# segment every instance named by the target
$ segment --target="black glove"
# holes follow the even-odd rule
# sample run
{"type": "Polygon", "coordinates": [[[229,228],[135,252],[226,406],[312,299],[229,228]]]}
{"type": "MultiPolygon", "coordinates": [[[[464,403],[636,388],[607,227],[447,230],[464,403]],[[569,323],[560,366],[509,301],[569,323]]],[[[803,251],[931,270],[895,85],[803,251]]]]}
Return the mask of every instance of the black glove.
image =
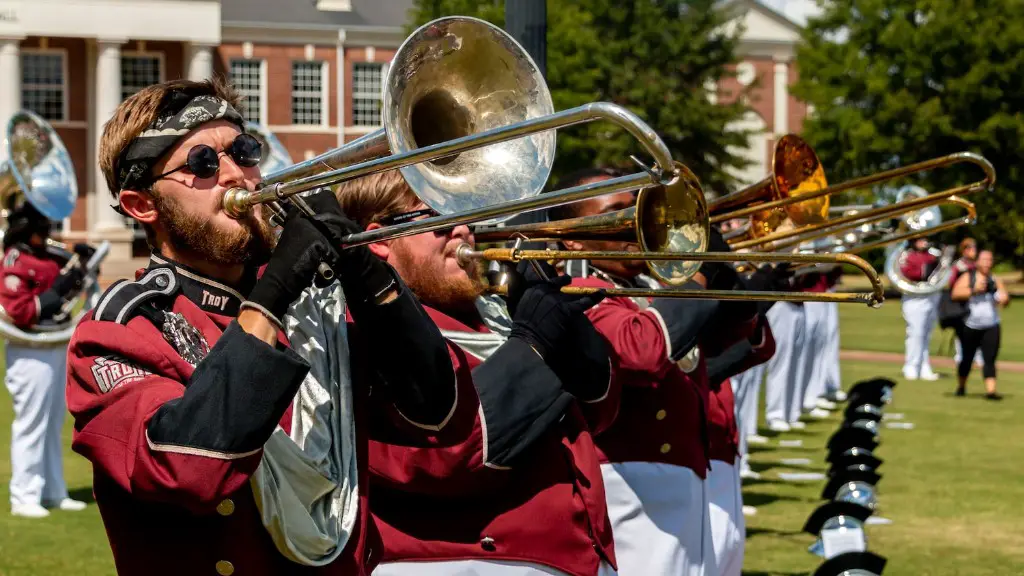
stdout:
{"type": "Polygon", "coordinates": [[[516,305],[510,338],[518,338],[529,342],[541,356],[546,358],[563,344],[574,324],[584,312],[605,298],[604,290],[586,295],[576,295],[562,294],[559,290],[570,283],[572,279],[567,276],[559,276],[548,281],[531,283],[523,292],[516,305]]]}
{"type": "Polygon", "coordinates": [[[328,190],[322,190],[303,198],[316,213],[314,220],[331,240],[335,248],[328,261],[337,276],[351,303],[356,304],[374,300],[396,284],[394,275],[390,266],[372,253],[366,245],[340,250],[342,238],[347,235],[362,232],[362,228],[344,213],[334,194],[328,190]]]}
{"type": "Polygon", "coordinates": [[[252,304],[270,314],[280,325],[280,319],[293,301],[297,299],[305,288],[310,286],[320,263],[328,259],[331,253],[329,241],[311,220],[294,212],[286,218],[282,233],[263,274],[250,293],[246,304],[252,304]]]}
{"type": "Polygon", "coordinates": [[[78,243],[73,246],[73,252],[78,255],[80,261],[83,267],[86,265],[91,257],[95,254],[96,250],[87,244],[82,243],[78,243]]]}
{"type": "Polygon", "coordinates": [[[514,317],[519,304],[527,288],[539,283],[543,283],[560,276],[556,269],[548,263],[543,261],[520,261],[516,267],[515,273],[509,274],[508,283],[508,290],[506,296],[506,303],[510,316],[514,317]]]}
{"type": "Polygon", "coordinates": [[[84,278],[84,271],[79,267],[71,267],[60,274],[54,282],[50,289],[62,298],[74,292],[82,287],[84,278]]]}
{"type": "Polygon", "coordinates": [[[740,284],[745,290],[766,291],[785,291],[791,289],[790,280],[794,274],[788,263],[782,263],[775,266],[767,265],[763,265],[747,277],[740,280],[740,284]]]}
{"type": "MultiPolygon", "coordinates": [[[[707,279],[707,289],[731,289],[736,283],[738,275],[732,265],[727,262],[703,262],[698,271],[707,279]]],[[[730,247],[717,227],[711,225],[707,252],[732,252],[730,247]]]]}

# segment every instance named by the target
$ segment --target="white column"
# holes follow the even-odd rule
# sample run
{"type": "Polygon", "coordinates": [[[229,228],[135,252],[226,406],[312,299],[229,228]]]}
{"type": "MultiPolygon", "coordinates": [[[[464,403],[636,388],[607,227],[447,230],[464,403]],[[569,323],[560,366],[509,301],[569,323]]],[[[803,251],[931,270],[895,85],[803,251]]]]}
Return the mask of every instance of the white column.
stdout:
{"type": "Polygon", "coordinates": [[[336,83],[337,96],[336,97],[337,119],[337,146],[342,146],[345,142],[344,130],[346,123],[345,110],[346,112],[345,85],[345,78],[346,68],[345,51],[346,31],[343,29],[339,29],[338,38],[336,49],[336,68],[337,72],[336,83]]]}
{"type": "Polygon", "coordinates": [[[11,116],[21,108],[21,87],[22,83],[20,63],[20,39],[14,38],[1,38],[0,43],[0,127],[5,127],[11,116]]]}
{"type": "Polygon", "coordinates": [[[789,101],[788,82],[788,60],[776,58],[774,66],[774,111],[773,130],[776,136],[779,137],[789,132],[788,121],[788,105],[789,101]]]}
{"type": "MultiPolygon", "coordinates": [[[[99,150],[99,142],[102,135],[104,125],[113,115],[121,101],[121,46],[126,40],[115,40],[101,39],[96,41],[95,84],[94,111],[95,117],[95,134],[96,150],[99,150]]],[[[95,215],[93,231],[99,234],[102,239],[121,240],[124,232],[128,232],[123,218],[110,207],[115,203],[101,170],[96,170],[93,185],[95,192],[92,207],[95,215]]]]}
{"type": "Polygon", "coordinates": [[[188,80],[199,81],[208,79],[212,77],[214,73],[213,68],[213,46],[201,44],[188,44],[188,80]]]}

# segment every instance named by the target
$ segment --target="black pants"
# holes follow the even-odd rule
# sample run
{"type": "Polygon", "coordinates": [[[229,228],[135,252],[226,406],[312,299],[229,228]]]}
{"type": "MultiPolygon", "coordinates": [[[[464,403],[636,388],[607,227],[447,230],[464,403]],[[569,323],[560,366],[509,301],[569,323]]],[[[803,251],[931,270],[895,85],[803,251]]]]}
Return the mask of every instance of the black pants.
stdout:
{"type": "Polygon", "coordinates": [[[996,378],[996,359],[1000,345],[1001,331],[1000,324],[985,329],[977,330],[961,325],[956,332],[962,347],[960,361],[958,367],[958,373],[960,377],[965,377],[969,374],[976,352],[980,347],[984,363],[983,374],[984,378],[996,378]]]}

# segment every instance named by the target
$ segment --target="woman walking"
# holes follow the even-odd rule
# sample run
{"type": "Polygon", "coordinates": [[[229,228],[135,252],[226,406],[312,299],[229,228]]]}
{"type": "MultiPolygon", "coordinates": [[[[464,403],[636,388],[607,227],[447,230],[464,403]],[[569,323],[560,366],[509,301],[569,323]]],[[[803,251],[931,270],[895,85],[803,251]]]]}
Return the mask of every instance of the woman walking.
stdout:
{"type": "Polygon", "coordinates": [[[1002,281],[992,276],[993,254],[988,250],[983,250],[978,254],[975,270],[960,275],[952,291],[952,299],[967,302],[968,314],[957,334],[963,348],[958,368],[958,385],[956,396],[964,396],[966,381],[971,369],[972,361],[976,351],[980,348],[983,360],[983,375],[986,388],[986,398],[993,400],[1001,400],[1002,396],[996,391],[996,358],[999,350],[1001,330],[998,309],[1009,305],[1009,296],[1002,281]]]}

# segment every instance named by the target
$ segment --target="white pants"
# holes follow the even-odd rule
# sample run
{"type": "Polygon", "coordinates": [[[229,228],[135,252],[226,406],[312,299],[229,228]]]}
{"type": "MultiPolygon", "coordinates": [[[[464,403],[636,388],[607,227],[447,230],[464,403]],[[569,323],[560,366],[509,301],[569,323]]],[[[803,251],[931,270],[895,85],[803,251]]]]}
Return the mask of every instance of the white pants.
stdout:
{"type": "Polygon", "coordinates": [[[824,303],[827,309],[826,324],[826,343],[823,360],[825,369],[825,390],[827,394],[841,390],[840,354],[839,303],[824,303]]]}
{"type": "Polygon", "coordinates": [[[937,320],[937,310],[940,294],[933,294],[926,296],[903,295],[901,302],[902,314],[906,323],[905,362],[903,368],[904,376],[914,378],[933,372],[929,359],[929,346],[933,329],[937,320]]]}
{"type": "Polygon", "coordinates": [[[13,398],[14,416],[12,427],[10,500],[12,505],[58,502],[68,496],[63,474],[61,433],[65,415],[66,348],[23,348],[8,344],[6,348],[7,367],[4,383],[13,398]]]}
{"type": "Polygon", "coordinates": [[[744,468],[745,467],[747,448],[746,436],[756,434],[758,430],[758,410],[760,389],[765,372],[765,364],[760,364],[730,378],[734,393],[735,401],[735,410],[739,435],[739,448],[744,468]]]}
{"type": "Polygon", "coordinates": [[[712,537],[719,576],[741,576],[744,555],[745,523],[742,511],[743,506],[738,464],[734,465],[713,459],[707,479],[712,537]]]}
{"type": "Polygon", "coordinates": [[[828,321],[828,303],[820,302],[806,302],[804,306],[805,310],[805,342],[802,355],[805,372],[801,397],[803,411],[809,411],[815,408],[817,400],[825,394],[826,366],[830,359],[827,353],[828,339],[827,327],[828,321]]]}
{"type": "MultiPolygon", "coordinates": [[[[456,560],[448,561],[399,562],[378,565],[373,571],[373,576],[533,576],[567,576],[566,573],[550,567],[534,563],[513,561],[456,560]]],[[[609,564],[602,562],[596,576],[616,576],[616,572],[609,564]]]]}
{"type": "Polygon", "coordinates": [[[805,331],[804,306],[786,302],[776,302],[768,312],[767,316],[776,344],[776,352],[766,364],[767,375],[765,401],[766,418],[769,422],[774,420],[793,421],[799,419],[801,399],[794,400],[799,390],[797,385],[804,380],[804,365],[799,362],[804,345],[805,331]]]}
{"type": "Polygon", "coordinates": [[[629,462],[602,465],[609,516],[612,524],[619,575],[627,576],[671,575],[676,576],[716,576],[717,570],[711,531],[709,502],[705,482],[688,468],[660,463],[629,462]]]}

